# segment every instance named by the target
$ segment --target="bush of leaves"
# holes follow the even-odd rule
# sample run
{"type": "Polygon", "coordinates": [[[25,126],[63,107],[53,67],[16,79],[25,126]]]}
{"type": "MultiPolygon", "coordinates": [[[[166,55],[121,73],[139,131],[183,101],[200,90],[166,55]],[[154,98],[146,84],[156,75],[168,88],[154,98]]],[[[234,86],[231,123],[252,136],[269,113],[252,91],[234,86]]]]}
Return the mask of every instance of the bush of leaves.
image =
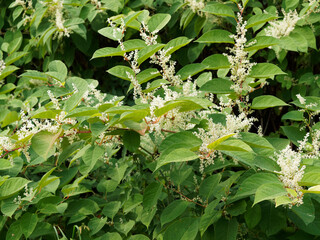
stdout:
{"type": "Polygon", "coordinates": [[[258,1],[254,0],[209,1],[201,0],[16,0],[0,2],[0,211],[0,239],[140,239],[191,239],[315,239],[320,237],[320,129],[319,118],[320,104],[319,55],[317,44],[320,32],[319,0],[258,1]]]}

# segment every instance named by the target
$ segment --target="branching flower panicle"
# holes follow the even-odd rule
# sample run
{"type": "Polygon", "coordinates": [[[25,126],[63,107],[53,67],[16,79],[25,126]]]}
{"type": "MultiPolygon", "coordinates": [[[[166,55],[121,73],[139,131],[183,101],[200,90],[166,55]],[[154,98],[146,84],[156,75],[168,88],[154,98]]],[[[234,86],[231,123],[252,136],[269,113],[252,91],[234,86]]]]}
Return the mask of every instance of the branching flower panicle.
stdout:
{"type": "Polygon", "coordinates": [[[230,64],[231,74],[230,79],[235,83],[232,87],[237,94],[242,95],[242,91],[251,91],[252,88],[247,84],[244,84],[247,78],[250,73],[251,69],[256,63],[251,63],[248,57],[248,52],[244,49],[249,45],[246,45],[247,41],[246,36],[247,29],[245,28],[247,23],[243,19],[242,15],[238,12],[238,17],[236,30],[236,34],[231,35],[235,42],[234,47],[229,49],[231,54],[223,54],[227,57],[230,64]]]}
{"type": "Polygon", "coordinates": [[[266,34],[267,36],[271,36],[277,38],[282,38],[280,37],[288,36],[294,29],[297,23],[301,18],[298,15],[297,11],[295,9],[294,11],[290,10],[289,12],[285,12],[284,9],[282,9],[283,17],[284,15],[283,20],[274,21],[270,21],[269,23],[270,25],[266,30],[266,34]]]}
{"type": "Polygon", "coordinates": [[[298,205],[303,203],[303,193],[301,192],[302,188],[303,187],[299,186],[298,182],[300,182],[303,176],[304,172],[305,166],[301,166],[302,156],[301,152],[297,152],[291,149],[289,145],[286,148],[282,150],[278,153],[276,153],[276,160],[281,169],[279,173],[279,178],[283,183],[285,187],[293,190],[297,192],[297,197],[293,196],[290,195],[291,200],[296,200],[298,205]]]}

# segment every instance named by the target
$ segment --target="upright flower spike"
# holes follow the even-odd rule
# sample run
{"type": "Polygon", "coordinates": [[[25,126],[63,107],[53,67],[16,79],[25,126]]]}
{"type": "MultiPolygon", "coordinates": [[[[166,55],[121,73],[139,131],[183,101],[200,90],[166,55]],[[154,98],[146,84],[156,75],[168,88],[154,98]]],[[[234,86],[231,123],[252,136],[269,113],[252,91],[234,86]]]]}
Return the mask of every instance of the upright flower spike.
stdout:
{"type": "MultiPolygon", "coordinates": [[[[256,63],[251,63],[248,57],[248,53],[245,49],[247,41],[246,36],[247,29],[245,28],[247,23],[243,19],[241,13],[238,13],[237,17],[237,21],[236,34],[231,35],[235,42],[234,47],[229,49],[231,54],[223,54],[227,57],[230,64],[231,74],[230,79],[235,83],[232,87],[237,94],[242,95],[242,91],[250,91],[251,87],[247,84],[243,84],[250,73],[251,69],[256,63]]],[[[241,9],[241,6],[238,8],[241,9]]]]}
{"type": "Polygon", "coordinates": [[[289,145],[287,147],[276,154],[276,160],[281,169],[279,173],[279,178],[283,183],[285,187],[294,190],[297,194],[297,196],[289,196],[292,200],[296,200],[298,205],[303,203],[303,198],[302,187],[297,183],[301,181],[304,173],[305,166],[301,166],[302,156],[301,152],[297,152],[291,149],[289,145]]]}

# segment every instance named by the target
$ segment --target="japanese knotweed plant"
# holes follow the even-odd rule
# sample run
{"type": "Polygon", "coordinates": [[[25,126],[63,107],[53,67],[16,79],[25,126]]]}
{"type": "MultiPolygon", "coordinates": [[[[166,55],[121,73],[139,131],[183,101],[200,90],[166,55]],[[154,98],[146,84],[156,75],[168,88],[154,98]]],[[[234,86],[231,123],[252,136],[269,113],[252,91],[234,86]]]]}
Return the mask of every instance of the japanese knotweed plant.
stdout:
{"type": "Polygon", "coordinates": [[[7,4],[2,3],[0,48],[0,199],[1,205],[0,236],[5,239],[263,239],[313,239],[320,234],[318,227],[320,202],[320,172],[319,79],[315,72],[317,51],[316,38],[319,32],[319,1],[284,1],[278,6],[259,1],[145,1],[75,1],[16,1],[7,4]],[[122,89],[108,89],[112,84],[122,89]]]}

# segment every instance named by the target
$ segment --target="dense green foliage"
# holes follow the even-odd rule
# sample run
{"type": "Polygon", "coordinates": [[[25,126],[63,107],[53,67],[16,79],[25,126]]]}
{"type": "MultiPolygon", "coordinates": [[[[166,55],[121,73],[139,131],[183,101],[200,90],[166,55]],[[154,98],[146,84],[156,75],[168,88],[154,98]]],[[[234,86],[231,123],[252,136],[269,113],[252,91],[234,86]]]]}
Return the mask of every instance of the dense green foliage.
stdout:
{"type": "Polygon", "coordinates": [[[319,121],[320,103],[319,54],[316,41],[320,34],[320,8],[317,0],[258,1],[254,0],[209,1],[199,0],[16,0],[0,1],[0,239],[126,239],[135,240],[154,239],[173,240],[212,239],[219,240],[248,239],[318,239],[320,235],[320,125],[319,121]]]}

